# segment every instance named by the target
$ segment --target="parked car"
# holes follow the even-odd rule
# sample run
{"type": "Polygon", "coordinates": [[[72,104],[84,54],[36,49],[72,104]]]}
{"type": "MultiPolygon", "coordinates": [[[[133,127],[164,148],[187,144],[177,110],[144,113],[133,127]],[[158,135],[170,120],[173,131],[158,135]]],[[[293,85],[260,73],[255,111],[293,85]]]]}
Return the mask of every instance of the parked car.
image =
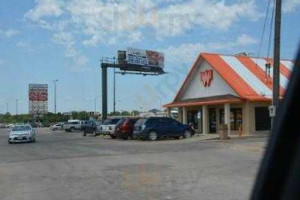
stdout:
{"type": "Polygon", "coordinates": [[[43,127],[41,123],[37,122],[29,122],[29,124],[30,124],[32,128],[39,128],[43,127]]]}
{"type": "Polygon", "coordinates": [[[96,120],[87,120],[89,121],[85,121],[85,123],[82,129],[83,129],[83,136],[86,136],[88,134],[94,134],[96,136],[100,134],[100,128],[101,122],[96,120]]]}
{"type": "Polygon", "coordinates": [[[82,120],[81,123],[81,130],[83,131],[86,127],[87,126],[91,125],[89,124],[91,120],[82,120]]]}
{"type": "Polygon", "coordinates": [[[99,126],[101,127],[100,128],[99,130],[101,134],[105,135],[109,135],[112,136],[110,137],[114,139],[117,137],[114,135],[116,124],[122,119],[120,118],[111,118],[113,119],[108,119],[104,120],[103,124],[99,126]]]}
{"type": "Polygon", "coordinates": [[[2,123],[0,124],[0,128],[6,128],[8,126],[6,124],[2,123]]]}
{"type": "Polygon", "coordinates": [[[82,125],[80,121],[70,121],[65,123],[64,122],[63,129],[67,132],[72,132],[76,130],[77,130],[81,131],[82,127],[82,125]]]}
{"type": "Polygon", "coordinates": [[[30,124],[25,124],[23,125],[17,125],[13,127],[9,134],[8,143],[10,144],[16,142],[34,142],[36,141],[35,136],[35,129],[32,128],[30,124]]]}
{"type": "Polygon", "coordinates": [[[147,139],[153,141],[158,139],[159,138],[173,138],[178,139],[181,137],[185,138],[189,138],[193,136],[195,134],[195,130],[191,127],[188,125],[183,124],[179,122],[172,118],[164,117],[149,117],[151,118],[143,119],[139,119],[135,124],[133,133],[133,137],[136,138],[147,139]]]}
{"type": "Polygon", "coordinates": [[[138,118],[126,118],[124,119],[119,121],[116,125],[116,129],[114,135],[118,138],[120,138],[126,140],[129,138],[133,139],[132,138],[132,136],[134,128],[135,123],[140,119],[138,118]]]}
{"type": "Polygon", "coordinates": [[[49,128],[53,131],[62,130],[63,130],[63,123],[57,123],[53,125],[49,128]]]}
{"type": "Polygon", "coordinates": [[[6,128],[10,129],[14,127],[16,125],[12,124],[8,124],[7,123],[6,128]]]}

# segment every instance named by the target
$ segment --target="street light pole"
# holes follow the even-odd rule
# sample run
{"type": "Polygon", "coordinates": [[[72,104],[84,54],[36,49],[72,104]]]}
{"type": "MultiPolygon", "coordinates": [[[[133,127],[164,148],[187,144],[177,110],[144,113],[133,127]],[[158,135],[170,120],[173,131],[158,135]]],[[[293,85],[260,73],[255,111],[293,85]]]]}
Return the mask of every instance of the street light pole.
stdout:
{"type": "Polygon", "coordinates": [[[54,112],[56,115],[57,110],[56,97],[56,84],[58,81],[58,79],[54,80],[53,79],[54,87],[54,112]]]}
{"type": "Polygon", "coordinates": [[[94,102],[94,113],[96,114],[97,103],[97,99],[103,95],[98,95],[100,96],[95,97],[94,102]]]}

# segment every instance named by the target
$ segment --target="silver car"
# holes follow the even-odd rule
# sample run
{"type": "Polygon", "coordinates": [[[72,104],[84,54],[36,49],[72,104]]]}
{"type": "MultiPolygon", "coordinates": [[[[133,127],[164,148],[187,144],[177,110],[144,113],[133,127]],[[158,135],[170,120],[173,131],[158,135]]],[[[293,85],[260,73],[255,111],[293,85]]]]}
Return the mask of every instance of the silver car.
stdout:
{"type": "Polygon", "coordinates": [[[13,127],[9,134],[8,142],[9,144],[17,142],[35,142],[35,129],[32,128],[31,125],[23,124],[25,125],[17,125],[13,127]]]}

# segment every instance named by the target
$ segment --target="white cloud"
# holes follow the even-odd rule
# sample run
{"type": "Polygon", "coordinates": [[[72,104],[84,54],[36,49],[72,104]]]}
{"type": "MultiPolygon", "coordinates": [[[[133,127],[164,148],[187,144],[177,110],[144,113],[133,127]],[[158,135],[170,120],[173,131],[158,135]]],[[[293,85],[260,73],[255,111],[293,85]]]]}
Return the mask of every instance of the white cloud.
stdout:
{"type": "MultiPolygon", "coordinates": [[[[143,37],[151,35],[155,38],[160,40],[165,38],[183,35],[189,31],[197,29],[206,29],[221,32],[230,29],[230,27],[241,19],[253,20],[257,20],[261,15],[255,4],[255,0],[239,0],[232,2],[221,0],[125,0],[112,1],[90,0],[36,0],[36,5],[25,14],[25,18],[43,28],[53,32],[52,41],[65,47],[66,51],[65,56],[71,59],[78,68],[82,68],[89,61],[86,56],[76,49],[76,46],[82,44],[86,46],[96,46],[102,44],[114,45],[118,43],[127,44],[137,43],[143,40],[143,37]]],[[[243,34],[235,43],[219,44],[199,44],[195,46],[191,44],[190,48],[198,49],[203,46],[207,49],[207,45],[215,45],[215,49],[222,49],[224,44],[228,47],[235,46],[237,42],[241,45],[250,44],[255,41],[243,34]]]]}
{"type": "Polygon", "coordinates": [[[89,0],[71,0],[67,1],[59,0],[36,0],[36,6],[25,15],[28,19],[38,23],[41,27],[54,30],[62,29],[61,24],[64,24],[63,29],[86,36],[82,43],[87,46],[95,46],[101,43],[107,43],[107,41],[128,41],[128,43],[140,42],[144,34],[151,32],[158,40],[166,37],[182,35],[189,31],[197,28],[221,31],[227,30],[236,22],[243,18],[250,20],[257,20],[261,15],[255,4],[255,0],[242,0],[231,2],[216,0],[190,0],[186,1],[178,0],[127,0],[111,1],[89,0]],[[58,21],[54,22],[46,19],[50,16],[57,17],[58,21]]]}
{"type": "Polygon", "coordinates": [[[10,38],[20,33],[19,32],[19,31],[12,29],[5,30],[1,29],[1,26],[0,29],[0,36],[8,38],[10,38]]]}
{"type": "Polygon", "coordinates": [[[19,31],[11,29],[10,29],[6,31],[5,32],[5,36],[9,38],[14,36],[20,33],[19,32],[19,31]]]}
{"type": "Polygon", "coordinates": [[[16,46],[20,48],[23,48],[29,51],[33,51],[34,50],[30,44],[30,43],[24,41],[20,41],[16,43],[16,46]]]}
{"type": "Polygon", "coordinates": [[[42,19],[44,17],[56,17],[60,16],[63,12],[62,8],[61,10],[61,5],[62,3],[57,0],[35,0],[35,1],[37,5],[32,9],[28,11],[25,15],[25,16],[33,21],[38,21],[42,19]]]}
{"type": "Polygon", "coordinates": [[[258,42],[257,39],[253,38],[253,37],[246,34],[241,34],[243,35],[238,36],[236,43],[238,45],[246,46],[249,45],[256,44],[258,42]]]}
{"type": "Polygon", "coordinates": [[[183,64],[190,65],[196,58],[201,52],[217,52],[222,50],[223,51],[235,51],[237,52],[246,47],[257,43],[256,39],[246,34],[243,34],[238,36],[236,40],[232,41],[218,42],[196,43],[185,43],[175,47],[176,46],[171,46],[167,48],[163,49],[160,51],[165,52],[166,58],[166,60],[174,65],[178,65],[178,63],[183,64]]]}
{"type": "Polygon", "coordinates": [[[288,12],[292,12],[296,11],[296,10],[300,5],[300,0],[286,0],[284,1],[283,2],[283,11],[288,12]]]}
{"type": "Polygon", "coordinates": [[[71,33],[65,32],[54,33],[52,40],[54,42],[61,45],[65,47],[66,51],[65,52],[65,56],[72,59],[72,64],[70,67],[71,70],[77,72],[79,72],[89,70],[88,65],[87,67],[88,59],[84,54],[83,54],[75,49],[74,44],[75,46],[75,41],[73,36],[71,33]]]}

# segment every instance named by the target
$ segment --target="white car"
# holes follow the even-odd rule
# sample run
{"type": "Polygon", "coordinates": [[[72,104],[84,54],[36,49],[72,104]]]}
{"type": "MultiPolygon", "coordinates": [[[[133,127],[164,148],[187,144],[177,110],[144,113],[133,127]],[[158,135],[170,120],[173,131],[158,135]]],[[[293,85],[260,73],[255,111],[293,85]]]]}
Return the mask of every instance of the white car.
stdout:
{"type": "Polygon", "coordinates": [[[111,119],[107,119],[101,124],[99,130],[100,128],[99,132],[104,135],[110,135],[114,140],[116,137],[114,135],[116,125],[119,121],[122,118],[113,118],[111,119]]]}
{"type": "Polygon", "coordinates": [[[17,125],[13,127],[9,134],[8,142],[9,144],[17,142],[35,142],[35,130],[30,126],[32,125],[25,124],[23,125],[17,125]]]}
{"type": "Polygon", "coordinates": [[[51,125],[51,129],[52,131],[63,130],[63,123],[59,123],[55,124],[52,126],[51,125]]]}

